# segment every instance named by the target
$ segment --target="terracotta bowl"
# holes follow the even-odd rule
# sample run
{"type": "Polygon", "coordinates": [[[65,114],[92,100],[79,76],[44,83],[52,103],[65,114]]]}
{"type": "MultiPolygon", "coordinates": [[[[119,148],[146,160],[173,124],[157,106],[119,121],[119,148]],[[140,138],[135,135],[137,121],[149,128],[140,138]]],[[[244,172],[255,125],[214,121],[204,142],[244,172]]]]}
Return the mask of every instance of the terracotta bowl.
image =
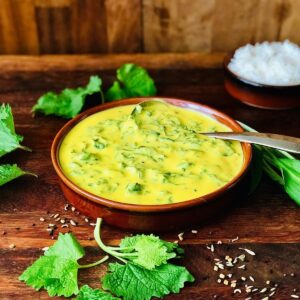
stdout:
{"type": "Polygon", "coordinates": [[[229,70],[228,66],[234,54],[233,53],[225,57],[224,61],[225,79],[225,88],[230,95],[236,99],[248,105],[253,106],[258,108],[271,109],[288,109],[298,107],[300,106],[300,85],[284,86],[278,86],[262,84],[257,83],[246,79],[241,77],[229,70]]]}
{"type": "MultiPolygon", "coordinates": [[[[139,103],[154,98],[132,98],[119,101],[112,102],[89,109],[70,121],[59,131],[54,140],[52,145],[51,154],[52,161],[56,172],[59,177],[62,190],[67,200],[85,215],[93,218],[102,217],[106,223],[122,228],[137,231],[151,232],[160,231],[168,231],[177,228],[191,226],[204,221],[213,216],[223,211],[236,197],[239,191],[242,187],[241,182],[245,175],[249,167],[252,154],[251,146],[244,142],[242,146],[244,157],[244,162],[239,174],[223,187],[214,192],[195,199],[179,203],[160,205],[139,205],[129,204],[108,200],[92,194],[84,190],[76,185],[65,176],[61,168],[58,156],[60,145],[65,136],[75,125],[88,116],[101,111],[114,107],[139,103]]],[[[229,127],[234,131],[240,132],[243,131],[239,124],[225,114],[207,106],[201,104],[179,99],[167,98],[160,98],[169,103],[181,107],[195,110],[210,116],[229,127]]]]}

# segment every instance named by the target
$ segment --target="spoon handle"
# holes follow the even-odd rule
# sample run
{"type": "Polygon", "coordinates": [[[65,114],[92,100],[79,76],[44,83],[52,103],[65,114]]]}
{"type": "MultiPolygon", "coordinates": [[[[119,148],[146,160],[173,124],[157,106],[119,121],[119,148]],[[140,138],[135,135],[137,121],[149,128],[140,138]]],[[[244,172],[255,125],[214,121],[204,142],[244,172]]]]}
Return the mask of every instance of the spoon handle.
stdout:
{"type": "Polygon", "coordinates": [[[213,133],[200,133],[207,136],[220,139],[229,140],[233,140],[243,142],[251,143],[265,146],[278,149],[287,151],[293,153],[300,153],[300,138],[297,138],[283,135],[267,133],[243,132],[240,133],[236,132],[217,132],[213,133]]]}

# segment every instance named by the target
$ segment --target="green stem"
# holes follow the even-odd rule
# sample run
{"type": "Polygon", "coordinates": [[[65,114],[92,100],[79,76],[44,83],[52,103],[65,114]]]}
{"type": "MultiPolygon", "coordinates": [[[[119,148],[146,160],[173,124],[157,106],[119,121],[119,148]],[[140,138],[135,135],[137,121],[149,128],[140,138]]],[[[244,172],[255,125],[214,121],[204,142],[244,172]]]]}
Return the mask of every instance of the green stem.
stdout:
{"type": "Polygon", "coordinates": [[[102,250],[118,259],[124,263],[126,263],[128,262],[124,259],[119,256],[125,256],[120,253],[116,252],[109,247],[106,246],[102,241],[100,237],[100,232],[102,220],[101,218],[97,218],[96,225],[94,231],[94,237],[97,243],[102,250]]]}
{"type": "Polygon", "coordinates": [[[281,176],[276,173],[268,163],[266,160],[263,160],[263,167],[265,172],[269,175],[271,179],[277,182],[282,185],[284,184],[281,176]]]}
{"type": "Polygon", "coordinates": [[[83,265],[79,265],[79,269],[88,268],[96,266],[104,262],[109,259],[109,256],[107,255],[105,256],[100,260],[93,263],[83,265]]]}
{"type": "Polygon", "coordinates": [[[32,149],[28,147],[21,145],[19,145],[18,148],[19,148],[26,151],[31,152],[32,152],[32,149]]]}

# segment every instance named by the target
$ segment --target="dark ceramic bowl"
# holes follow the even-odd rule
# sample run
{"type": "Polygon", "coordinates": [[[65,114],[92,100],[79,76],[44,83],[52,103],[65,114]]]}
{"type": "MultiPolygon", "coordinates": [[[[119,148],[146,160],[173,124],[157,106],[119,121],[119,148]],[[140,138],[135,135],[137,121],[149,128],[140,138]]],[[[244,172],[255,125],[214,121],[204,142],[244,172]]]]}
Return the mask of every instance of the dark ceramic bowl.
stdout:
{"type": "Polygon", "coordinates": [[[225,88],[230,95],[236,99],[248,105],[260,108],[269,109],[288,109],[298,107],[300,106],[300,85],[282,86],[276,86],[272,85],[260,84],[244,78],[236,74],[229,70],[228,66],[234,54],[234,53],[226,56],[224,60],[225,80],[225,88]]]}
{"type": "MultiPolygon", "coordinates": [[[[227,184],[216,191],[198,198],[179,203],[160,205],[141,205],[129,204],[108,200],[92,194],[84,190],[76,185],[65,176],[61,168],[58,156],[60,145],[66,134],[77,124],[86,117],[98,112],[114,107],[139,103],[154,98],[132,98],[119,101],[112,102],[89,109],[70,121],[59,131],[54,140],[52,145],[51,154],[52,161],[56,172],[59,177],[62,190],[69,202],[85,215],[93,218],[102,217],[106,223],[122,228],[138,231],[166,231],[178,228],[190,226],[202,222],[215,215],[223,211],[235,198],[242,186],[240,183],[244,177],[250,164],[252,152],[250,144],[242,143],[244,158],[244,162],[239,174],[227,184]]],[[[234,131],[239,132],[243,131],[238,123],[225,114],[207,106],[192,102],[179,99],[167,98],[160,98],[169,103],[181,107],[191,109],[208,115],[231,128],[234,131]]]]}

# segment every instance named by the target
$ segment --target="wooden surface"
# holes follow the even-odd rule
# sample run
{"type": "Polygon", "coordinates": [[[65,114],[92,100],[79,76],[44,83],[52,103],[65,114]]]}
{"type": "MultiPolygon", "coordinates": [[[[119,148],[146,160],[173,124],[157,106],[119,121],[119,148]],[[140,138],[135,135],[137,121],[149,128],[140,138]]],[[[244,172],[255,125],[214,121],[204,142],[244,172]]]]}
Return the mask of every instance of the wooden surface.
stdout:
{"type": "Polygon", "coordinates": [[[88,53],[185,52],[207,52],[230,51],[246,43],[267,40],[280,40],[289,39],[300,44],[300,17],[299,13],[300,5],[300,0],[167,0],[21,0],[0,0],[0,53],[5,54],[88,53]]]}
{"type": "MultiPolygon", "coordinates": [[[[93,228],[84,222],[81,215],[63,209],[65,200],[57,183],[57,178],[50,162],[50,147],[52,139],[65,121],[59,118],[40,116],[32,119],[30,111],[37,98],[46,91],[53,90],[57,91],[65,87],[75,87],[86,83],[90,74],[99,74],[107,85],[111,83],[116,67],[127,61],[134,61],[147,67],[157,83],[159,95],[176,97],[199,101],[219,109],[261,131],[293,135],[299,137],[299,110],[283,111],[268,111],[251,108],[238,103],[227,95],[223,87],[223,73],[221,69],[222,55],[193,55],[141,55],[81,56],[11,57],[1,56],[0,61],[0,100],[11,104],[15,117],[17,131],[25,137],[24,144],[32,148],[32,153],[17,151],[4,157],[0,162],[16,162],[25,169],[37,173],[40,178],[23,177],[0,188],[0,299],[49,299],[45,292],[37,292],[18,281],[18,277],[26,267],[42,254],[42,248],[53,243],[46,229],[48,223],[54,223],[49,214],[55,213],[79,221],[79,226],[70,228],[83,245],[87,247],[87,261],[91,262],[104,255],[98,249],[94,241],[89,239],[92,235],[93,228]],[[47,221],[41,222],[39,217],[44,217],[47,221]],[[17,246],[13,249],[8,248],[12,244],[17,246]]],[[[271,281],[270,286],[278,284],[277,292],[271,299],[290,299],[291,294],[300,294],[292,290],[300,287],[300,210],[276,184],[264,178],[259,188],[253,196],[240,198],[235,206],[219,219],[212,220],[209,224],[195,227],[198,233],[194,234],[187,228],[181,243],[186,253],[181,263],[187,266],[196,278],[196,282],[187,286],[180,294],[167,297],[167,299],[215,299],[214,294],[220,299],[246,299],[246,293],[232,295],[233,289],[226,285],[217,283],[218,272],[213,271],[214,258],[224,259],[225,255],[235,256],[244,252],[238,248],[245,247],[256,252],[255,256],[247,255],[247,270],[233,268],[223,273],[232,273],[234,278],[252,275],[256,282],[247,281],[246,283],[263,288],[267,279],[271,281]],[[211,252],[206,245],[214,243],[215,252],[211,252]],[[232,242],[232,240],[238,236],[239,240],[232,242]],[[222,244],[215,243],[222,240],[222,244]]],[[[80,284],[87,283],[94,287],[99,286],[99,278],[106,270],[106,264],[95,268],[80,271],[80,284]]],[[[120,238],[130,233],[104,226],[103,233],[104,241],[109,244],[117,244],[120,238]]],[[[161,235],[172,242],[177,239],[178,231],[161,235]]],[[[262,299],[264,294],[260,294],[251,299],[262,299]]],[[[66,232],[66,228],[59,231],[66,232]]]]}

